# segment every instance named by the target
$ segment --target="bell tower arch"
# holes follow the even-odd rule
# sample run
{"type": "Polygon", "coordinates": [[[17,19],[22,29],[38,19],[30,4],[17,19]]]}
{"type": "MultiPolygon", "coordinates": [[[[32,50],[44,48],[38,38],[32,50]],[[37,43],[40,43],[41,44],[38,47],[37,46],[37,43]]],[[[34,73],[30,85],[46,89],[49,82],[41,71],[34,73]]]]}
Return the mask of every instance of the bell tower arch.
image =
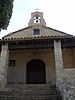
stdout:
{"type": "Polygon", "coordinates": [[[39,12],[38,11],[31,13],[31,18],[28,24],[28,26],[32,26],[37,25],[46,26],[46,23],[43,17],[43,12],[39,12]]]}

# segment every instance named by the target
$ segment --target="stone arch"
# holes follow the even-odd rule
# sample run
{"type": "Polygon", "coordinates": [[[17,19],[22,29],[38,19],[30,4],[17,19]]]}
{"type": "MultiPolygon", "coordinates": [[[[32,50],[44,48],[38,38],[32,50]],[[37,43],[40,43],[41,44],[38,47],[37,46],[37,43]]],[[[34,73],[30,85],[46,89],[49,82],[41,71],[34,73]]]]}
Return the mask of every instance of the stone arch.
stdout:
{"type": "Polygon", "coordinates": [[[38,59],[34,59],[30,60],[27,64],[26,69],[26,83],[29,84],[45,84],[46,82],[46,71],[45,64],[42,60],[38,59]]]}
{"type": "Polygon", "coordinates": [[[41,18],[37,13],[34,17],[34,23],[41,23],[41,18]]]}

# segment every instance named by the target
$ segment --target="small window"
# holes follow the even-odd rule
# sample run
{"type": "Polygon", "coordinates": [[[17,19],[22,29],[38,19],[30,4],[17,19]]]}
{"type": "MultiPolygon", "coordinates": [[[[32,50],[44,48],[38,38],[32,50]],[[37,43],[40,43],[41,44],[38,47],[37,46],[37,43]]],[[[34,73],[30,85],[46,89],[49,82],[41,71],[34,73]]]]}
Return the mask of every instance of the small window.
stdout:
{"type": "Polygon", "coordinates": [[[9,63],[10,68],[11,67],[15,67],[15,62],[17,61],[13,60],[10,60],[9,63]]]}
{"type": "Polygon", "coordinates": [[[33,34],[35,35],[39,35],[40,34],[40,30],[36,28],[36,30],[35,28],[33,34]]]}

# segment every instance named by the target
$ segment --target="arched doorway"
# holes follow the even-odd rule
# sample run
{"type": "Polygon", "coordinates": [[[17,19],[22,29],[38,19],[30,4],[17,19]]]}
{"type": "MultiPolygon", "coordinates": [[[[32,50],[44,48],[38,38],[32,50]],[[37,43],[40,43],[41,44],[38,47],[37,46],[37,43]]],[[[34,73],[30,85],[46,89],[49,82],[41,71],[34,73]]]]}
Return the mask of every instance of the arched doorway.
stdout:
{"type": "Polygon", "coordinates": [[[26,79],[27,77],[26,81],[27,79],[27,84],[45,84],[46,82],[46,77],[45,64],[42,60],[35,59],[30,61],[27,63],[27,64],[26,79]]]}

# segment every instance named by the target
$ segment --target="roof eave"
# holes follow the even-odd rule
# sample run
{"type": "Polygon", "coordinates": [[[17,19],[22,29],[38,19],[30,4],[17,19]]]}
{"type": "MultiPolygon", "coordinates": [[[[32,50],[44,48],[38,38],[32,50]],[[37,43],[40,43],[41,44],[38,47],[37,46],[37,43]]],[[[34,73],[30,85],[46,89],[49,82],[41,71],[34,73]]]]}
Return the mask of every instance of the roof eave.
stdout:
{"type": "Polygon", "coordinates": [[[1,41],[0,39],[0,42],[13,42],[20,41],[24,41],[28,40],[26,41],[31,40],[41,40],[46,39],[44,40],[48,39],[52,40],[56,40],[60,39],[58,40],[67,39],[75,39],[75,36],[47,36],[49,37],[45,36],[44,37],[42,36],[40,37],[36,37],[32,38],[34,37],[21,38],[12,38],[4,39],[4,37],[1,41]]]}

